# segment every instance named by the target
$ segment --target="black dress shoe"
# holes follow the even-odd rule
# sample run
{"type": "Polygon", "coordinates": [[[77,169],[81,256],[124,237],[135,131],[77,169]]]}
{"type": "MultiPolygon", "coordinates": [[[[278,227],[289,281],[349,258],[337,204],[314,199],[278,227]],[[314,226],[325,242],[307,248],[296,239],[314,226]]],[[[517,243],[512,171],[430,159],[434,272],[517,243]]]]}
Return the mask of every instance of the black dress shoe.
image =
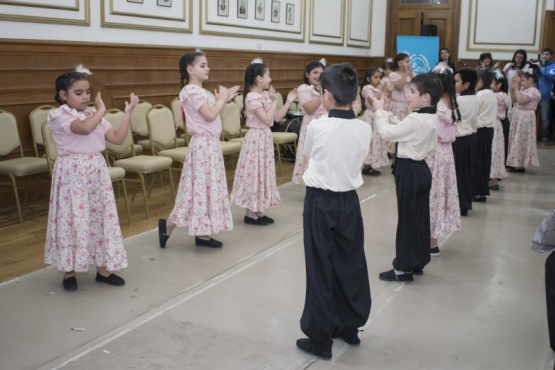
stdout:
{"type": "Polygon", "coordinates": [[[106,283],[113,286],[124,286],[125,284],[125,280],[119,276],[115,274],[111,274],[107,277],[100,275],[97,271],[96,277],[96,281],[106,283]]]}
{"type": "Polygon", "coordinates": [[[246,216],[244,218],[244,222],[247,224],[262,226],[266,226],[269,225],[268,221],[266,221],[263,217],[259,217],[256,219],[246,216]]]}
{"type": "Polygon", "coordinates": [[[355,346],[360,345],[361,341],[359,337],[358,336],[358,329],[354,329],[356,330],[344,330],[337,336],[340,338],[345,341],[348,345],[355,346]]]}
{"type": "Polygon", "coordinates": [[[491,190],[498,191],[499,189],[499,185],[497,184],[493,185],[489,185],[488,187],[490,191],[491,190]]]}
{"type": "Polygon", "coordinates": [[[412,271],[413,275],[422,276],[424,274],[423,270],[414,270],[412,271]]]}
{"type": "Polygon", "coordinates": [[[274,224],[275,222],[275,220],[265,215],[264,216],[260,217],[264,220],[269,224],[274,224]]]}
{"type": "Polygon", "coordinates": [[[207,240],[196,237],[195,238],[195,245],[197,246],[201,246],[213,248],[221,248],[223,245],[223,243],[219,241],[212,238],[211,238],[207,240]]]}
{"type": "Polygon", "coordinates": [[[320,345],[308,338],[301,338],[296,341],[296,346],[301,350],[305,352],[316,356],[322,359],[327,360],[331,359],[332,355],[331,349],[331,345],[327,346],[320,345]]]}
{"type": "Polygon", "coordinates": [[[518,168],[512,167],[508,169],[509,172],[518,173],[523,173],[525,172],[525,168],[518,168]]]}
{"type": "Polygon", "coordinates": [[[78,287],[76,277],[72,276],[73,277],[65,278],[63,281],[63,286],[66,291],[71,291],[69,292],[76,291],[78,287]]]}
{"type": "Polygon", "coordinates": [[[165,219],[159,219],[158,222],[159,243],[159,244],[161,248],[165,248],[167,240],[170,238],[167,234],[167,220],[165,219]]]}
{"type": "Polygon", "coordinates": [[[430,251],[431,256],[438,256],[440,255],[440,251],[439,247],[434,247],[436,248],[431,248],[430,251]]]}
{"type": "Polygon", "coordinates": [[[395,282],[413,282],[413,273],[405,273],[400,275],[396,275],[394,269],[388,271],[380,273],[379,276],[380,280],[395,282]]]}

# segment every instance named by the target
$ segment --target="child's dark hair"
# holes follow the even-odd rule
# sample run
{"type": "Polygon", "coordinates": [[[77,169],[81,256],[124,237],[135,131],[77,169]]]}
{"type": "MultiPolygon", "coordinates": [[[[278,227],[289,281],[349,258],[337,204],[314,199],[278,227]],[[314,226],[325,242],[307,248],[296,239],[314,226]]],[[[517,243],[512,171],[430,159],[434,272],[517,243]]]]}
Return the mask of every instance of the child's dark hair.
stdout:
{"type": "Polygon", "coordinates": [[[538,77],[534,70],[530,68],[529,70],[523,73],[523,76],[528,79],[531,78],[533,79],[535,84],[539,83],[538,82],[538,77]]]}
{"type": "Polygon", "coordinates": [[[490,59],[490,61],[493,61],[492,54],[488,52],[483,52],[485,53],[481,53],[479,57],[479,61],[482,62],[486,59],[490,59]]]}
{"type": "Polygon", "coordinates": [[[453,122],[458,122],[461,120],[461,116],[458,104],[456,100],[456,93],[453,73],[448,69],[446,69],[437,74],[442,84],[443,89],[442,91],[442,95],[448,95],[449,100],[453,108],[452,113],[452,118],[453,122]]]}
{"type": "Polygon", "coordinates": [[[508,82],[505,73],[498,69],[496,69],[493,74],[493,80],[496,84],[500,83],[501,85],[500,91],[507,93],[508,91],[508,82]]]}
{"type": "Polygon", "coordinates": [[[371,83],[367,81],[372,78],[372,76],[376,73],[380,73],[381,76],[381,72],[380,69],[376,68],[371,68],[367,70],[366,70],[364,78],[362,85],[363,86],[370,84],[371,83]]]}
{"type": "Polygon", "coordinates": [[[409,55],[405,53],[400,53],[396,55],[393,61],[393,71],[395,71],[399,69],[398,63],[409,57],[409,55]]]}
{"type": "Polygon", "coordinates": [[[479,90],[489,89],[493,80],[493,73],[488,69],[481,69],[477,71],[477,81],[482,81],[482,86],[479,90]]]}
{"type": "Polygon", "coordinates": [[[551,55],[553,55],[553,50],[548,47],[544,47],[546,48],[543,48],[541,52],[543,53],[547,52],[551,55]]]}
{"type": "Polygon", "coordinates": [[[57,103],[62,104],[66,103],[60,98],[59,91],[66,91],[77,81],[84,80],[88,80],[85,74],[75,71],[67,71],[61,75],[57,78],[55,83],[56,91],[54,98],[57,103]]]}
{"type": "MultiPolygon", "coordinates": [[[[439,49],[438,63],[443,62],[441,55],[441,52],[445,50],[446,51],[449,53],[449,52],[448,48],[444,47],[443,47],[439,49]]],[[[445,63],[448,64],[450,66],[452,64],[451,57],[450,55],[448,58],[448,61],[445,63]]]]}
{"type": "Polygon", "coordinates": [[[189,80],[189,77],[187,69],[188,66],[193,66],[197,58],[197,57],[206,55],[201,51],[195,51],[186,53],[180,58],[179,62],[180,80],[182,89],[189,80]]]}
{"type": "Polygon", "coordinates": [[[356,98],[358,87],[358,79],[356,71],[351,65],[347,63],[335,64],[325,69],[321,75],[321,83],[322,91],[326,90],[331,93],[336,102],[337,105],[342,107],[347,106],[353,102],[356,98]]]}
{"type": "Polygon", "coordinates": [[[325,66],[319,61],[314,61],[310,62],[306,65],[305,70],[303,76],[303,81],[305,84],[309,84],[309,80],[307,76],[306,75],[310,73],[313,69],[318,68],[326,69],[325,68],[325,66]]]}
{"type": "Polygon", "coordinates": [[[477,74],[475,69],[466,67],[458,70],[457,70],[456,74],[460,75],[461,82],[464,84],[468,82],[469,84],[468,90],[474,90],[476,85],[477,79],[477,74]]]}
{"type": "Polygon", "coordinates": [[[393,61],[389,60],[383,63],[381,67],[383,71],[384,70],[388,69],[393,71],[394,69],[393,61]]]}
{"type": "Polygon", "coordinates": [[[436,73],[432,72],[427,72],[429,73],[419,74],[412,78],[411,84],[414,84],[420,95],[426,94],[426,93],[430,95],[431,103],[432,106],[436,106],[443,93],[443,86],[441,81],[436,73]]]}

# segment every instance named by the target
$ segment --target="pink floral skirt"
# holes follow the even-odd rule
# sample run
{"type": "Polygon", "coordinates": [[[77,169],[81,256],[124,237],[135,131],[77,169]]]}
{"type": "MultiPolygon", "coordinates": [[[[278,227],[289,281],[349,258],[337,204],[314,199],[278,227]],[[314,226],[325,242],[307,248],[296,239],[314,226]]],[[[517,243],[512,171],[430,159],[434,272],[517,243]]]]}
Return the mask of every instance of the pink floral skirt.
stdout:
{"type": "Polygon", "coordinates": [[[490,178],[495,179],[503,178],[507,177],[507,172],[505,166],[505,150],[503,129],[501,121],[497,118],[494,129],[494,133],[492,145],[492,157],[490,173],[490,178]]]}
{"type": "Polygon", "coordinates": [[[299,139],[297,145],[295,160],[295,164],[293,173],[292,178],[292,182],[296,184],[300,184],[305,185],[302,177],[308,166],[309,159],[304,155],[304,148],[305,142],[308,123],[303,118],[299,135],[299,139]]]}
{"type": "Polygon", "coordinates": [[[507,165],[518,168],[522,168],[530,166],[539,166],[539,162],[537,154],[536,131],[536,118],[535,111],[514,108],[512,112],[512,117],[509,135],[509,149],[507,161],[507,165]]]}
{"type": "Polygon", "coordinates": [[[440,239],[452,232],[461,229],[461,217],[460,213],[456,174],[453,151],[451,144],[446,144],[438,143],[434,156],[428,163],[432,174],[432,186],[430,192],[430,214],[431,238],[436,239],[440,239]]]}
{"type": "Polygon", "coordinates": [[[221,145],[218,137],[199,135],[193,135],[185,160],[181,176],[175,204],[169,216],[168,221],[180,227],[186,228],[190,236],[203,235],[209,235],[224,231],[232,230],[233,224],[228,195],[226,176],[221,145]]]}
{"type": "Polygon", "coordinates": [[[270,129],[254,129],[250,128],[244,139],[235,173],[233,188],[231,196],[231,204],[248,209],[254,212],[265,212],[266,208],[275,207],[280,204],[281,200],[276,181],[274,152],[273,147],[273,141],[270,129]]]}
{"type": "Polygon", "coordinates": [[[90,263],[105,268],[109,271],[116,271],[127,267],[127,256],[124,247],[112,184],[104,157],[99,154],[73,154],[59,157],[56,161],[53,169],[45,249],[45,263],[54,265],[61,271],[67,272],[74,271],[83,272],[88,270],[90,263]]]}
{"type": "Polygon", "coordinates": [[[367,156],[364,161],[364,164],[369,165],[375,169],[389,164],[389,160],[387,155],[388,151],[388,142],[382,138],[378,130],[374,117],[375,115],[373,111],[367,108],[363,116],[364,120],[371,126],[372,132],[372,139],[370,145],[369,152],[367,156]]]}

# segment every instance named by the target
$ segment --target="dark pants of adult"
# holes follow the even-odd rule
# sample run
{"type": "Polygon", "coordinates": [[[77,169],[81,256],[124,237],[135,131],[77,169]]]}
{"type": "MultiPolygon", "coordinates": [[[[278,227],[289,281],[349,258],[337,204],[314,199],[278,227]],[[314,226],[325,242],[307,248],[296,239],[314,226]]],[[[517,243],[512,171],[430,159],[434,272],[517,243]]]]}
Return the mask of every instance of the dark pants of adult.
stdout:
{"type": "Polygon", "coordinates": [[[456,173],[460,207],[461,211],[472,210],[472,197],[473,193],[472,184],[473,170],[476,160],[476,156],[477,134],[472,134],[467,136],[457,137],[455,142],[452,143],[456,173]]]}
{"type": "Polygon", "coordinates": [[[432,178],[431,172],[425,161],[417,161],[398,157],[395,168],[395,178],[398,212],[398,220],[396,238],[396,256],[392,263],[395,270],[409,272],[422,270],[430,260],[430,216],[429,203],[432,178]]]}
{"type": "Polygon", "coordinates": [[[489,182],[491,166],[492,152],[492,144],[494,132],[494,128],[479,128],[477,131],[476,160],[476,165],[474,169],[473,186],[473,195],[478,195],[482,196],[486,195],[490,195],[489,188],[489,182]]]}
{"type": "Polygon", "coordinates": [[[300,322],[302,331],[312,340],[322,346],[330,346],[333,338],[343,332],[354,332],[368,321],[371,305],[370,286],[364,248],[364,230],[357,191],[335,192],[307,187],[303,211],[304,244],[306,267],[306,290],[305,305],[300,322]]]}
{"type": "Polygon", "coordinates": [[[555,252],[552,252],[547,259],[545,265],[545,286],[546,292],[547,314],[548,327],[550,343],[551,348],[555,351],[555,252]]]}
{"type": "Polygon", "coordinates": [[[507,160],[508,154],[509,139],[510,127],[510,122],[508,118],[501,121],[502,123],[504,139],[505,148],[505,163],[504,161],[505,165],[507,160]]]}

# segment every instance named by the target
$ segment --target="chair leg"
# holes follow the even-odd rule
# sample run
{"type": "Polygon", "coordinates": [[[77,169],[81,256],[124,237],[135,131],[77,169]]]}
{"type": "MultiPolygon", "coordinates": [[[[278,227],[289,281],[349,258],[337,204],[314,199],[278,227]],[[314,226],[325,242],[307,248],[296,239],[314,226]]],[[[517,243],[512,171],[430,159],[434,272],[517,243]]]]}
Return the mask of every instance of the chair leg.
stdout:
{"type": "Polygon", "coordinates": [[[144,204],[145,202],[145,209],[146,217],[148,220],[149,216],[149,212],[147,198],[147,194],[145,182],[145,178],[143,174],[139,172],[138,173],[138,174],[140,178],[143,194],[144,204]]]}
{"type": "Polygon", "coordinates": [[[281,160],[280,145],[276,143],[277,154],[278,158],[279,174],[281,177],[282,173],[281,160]]]}
{"type": "Polygon", "coordinates": [[[125,179],[122,179],[121,182],[124,195],[124,199],[127,213],[128,219],[128,225],[132,224],[131,223],[131,217],[129,204],[127,192],[126,188],[125,179]]]}
{"type": "Polygon", "coordinates": [[[170,184],[172,192],[172,197],[174,202],[175,202],[176,196],[174,185],[172,174],[172,170],[170,167],[169,172],[170,180],[170,184]]]}
{"type": "Polygon", "coordinates": [[[12,182],[12,185],[14,192],[19,219],[20,223],[23,223],[22,211],[19,199],[17,186],[15,178],[14,179],[13,175],[9,174],[9,176],[12,182]]]}

